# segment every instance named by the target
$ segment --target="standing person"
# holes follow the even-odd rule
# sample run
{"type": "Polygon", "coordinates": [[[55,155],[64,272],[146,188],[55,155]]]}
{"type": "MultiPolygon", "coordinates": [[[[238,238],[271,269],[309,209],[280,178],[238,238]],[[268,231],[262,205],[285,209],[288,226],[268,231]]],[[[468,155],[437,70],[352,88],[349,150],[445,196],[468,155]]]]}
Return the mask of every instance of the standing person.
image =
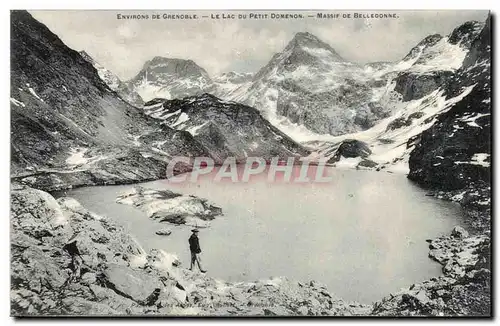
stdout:
{"type": "Polygon", "coordinates": [[[194,265],[197,263],[199,268],[202,273],[206,273],[206,270],[203,269],[201,265],[201,260],[200,256],[201,250],[199,243],[198,232],[200,231],[197,229],[192,229],[192,234],[189,239],[190,250],[191,254],[191,263],[190,270],[193,270],[194,265]]]}

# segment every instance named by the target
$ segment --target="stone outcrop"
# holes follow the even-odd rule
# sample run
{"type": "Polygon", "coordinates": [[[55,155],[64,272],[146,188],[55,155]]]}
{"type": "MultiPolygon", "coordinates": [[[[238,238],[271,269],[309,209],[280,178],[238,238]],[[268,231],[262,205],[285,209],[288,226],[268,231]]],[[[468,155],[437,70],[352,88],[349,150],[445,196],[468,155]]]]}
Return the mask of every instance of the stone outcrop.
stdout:
{"type": "MultiPolygon", "coordinates": [[[[329,159],[328,163],[333,163],[339,161],[341,157],[348,158],[357,158],[355,157],[365,158],[369,156],[372,152],[368,145],[361,141],[353,139],[347,139],[342,141],[335,152],[335,154],[329,159]]],[[[371,164],[369,162],[365,162],[366,166],[368,166],[371,164]]]]}
{"type": "Polygon", "coordinates": [[[167,236],[171,234],[173,232],[169,229],[161,229],[155,232],[158,235],[163,236],[167,236]]]}
{"type": "Polygon", "coordinates": [[[441,87],[445,87],[453,73],[448,71],[437,71],[427,74],[417,74],[410,72],[401,74],[395,79],[396,85],[395,90],[401,94],[403,101],[409,101],[421,98],[438,89],[441,87]]]}
{"type": "Polygon", "coordinates": [[[166,222],[174,224],[186,224],[196,226],[209,226],[205,221],[209,221],[222,214],[222,209],[210,203],[205,199],[190,195],[184,195],[167,190],[162,190],[148,189],[138,186],[136,186],[129,191],[119,195],[116,200],[118,203],[131,205],[145,212],[147,216],[160,222],[166,222]]]}

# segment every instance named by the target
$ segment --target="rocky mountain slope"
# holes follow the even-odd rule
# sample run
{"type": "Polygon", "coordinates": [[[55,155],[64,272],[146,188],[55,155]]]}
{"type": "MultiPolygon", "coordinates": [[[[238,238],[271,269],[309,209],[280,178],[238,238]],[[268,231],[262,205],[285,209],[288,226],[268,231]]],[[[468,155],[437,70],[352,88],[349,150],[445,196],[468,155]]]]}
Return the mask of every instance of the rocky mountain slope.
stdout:
{"type": "Polygon", "coordinates": [[[492,315],[491,296],[491,103],[491,23],[489,17],[485,24],[468,22],[458,27],[446,38],[434,35],[425,39],[406,57],[415,63],[396,77],[396,89],[402,94],[405,106],[396,116],[387,119],[371,130],[358,134],[346,136],[336,148],[324,147],[337,163],[349,163],[360,167],[392,168],[396,165],[404,165],[408,178],[432,190],[430,194],[442,199],[458,202],[464,209],[466,216],[464,220],[471,232],[456,227],[450,235],[429,241],[429,256],[443,265],[443,275],[411,286],[387,297],[374,304],[373,314],[385,316],[445,316],[449,315],[488,316],[492,315]],[[370,160],[377,158],[386,164],[379,164],[370,160]]]}
{"type": "Polygon", "coordinates": [[[155,99],[145,104],[144,109],[146,114],[161,121],[171,128],[189,132],[193,138],[205,147],[215,161],[221,163],[227,156],[235,157],[237,161],[243,162],[246,157],[253,156],[260,157],[270,160],[274,156],[282,158],[307,156],[308,152],[262,117],[259,111],[254,108],[234,102],[223,101],[212,95],[206,93],[200,96],[188,97],[181,100],[169,100],[155,99]]]}
{"type": "Polygon", "coordinates": [[[483,182],[490,183],[491,141],[492,134],[491,122],[491,40],[490,19],[477,37],[471,40],[467,37],[476,31],[476,25],[463,25],[460,31],[464,33],[461,39],[471,43],[471,49],[464,58],[462,66],[448,81],[444,89],[446,96],[451,97],[465,89],[472,87],[471,91],[464,98],[438,117],[433,125],[422,133],[415,141],[415,148],[411,153],[409,161],[410,172],[408,177],[426,186],[448,190],[464,188],[472,182],[483,182]]]}
{"type": "Polygon", "coordinates": [[[298,126],[303,126],[314,133],[337,135],[370,128],[375,122],[391,113],[378,103],[381,94],[374,90],[379,86],[384,86],[383,83],[372,83],[362,66],[346,61],[330,46],[309,33],[297,33],[282,52],[275,54],[267,65],[256,74],[249,86],[239,91],[232,99],[255,107],[262,111],[264,116],[279,128],[291,135],[298,133],[298,126]]]}
{"type": "Polygon", "coordinates": [[[173,130],[144,115],[141,111],[125,102],[102,81],[94,67],[77,52],[70,49],[45,26],[37,21],[26,11],[13,11],[11,15],[11,169],[11,176],[16,179],[43,189],[57,189],[75,185],[134,182],[159,178],[165,175],[166,163],[172,155],[206,155],[205,149],[187,133],[173,130]],[[151,143],[154,137],[169,140],[160,145],[151,143]]]}
{"type": "Polygon", "coordinates": [[[180,99],[189,96],[199,95],[206,92],[214,92],[215,88],[215,84],[204,69],[191,60],[168,58],[157,56],[145,63],[141,71],[133,78],[126,82],[127,86],[139,94],[145,102],[149,101],[155,98],[174,99],[180,99]]]}
{"type": "MultiPolygon", "coordinates": [[[[155,99],[147,103],[143,111],[132,106],[106,83],[115,84],[109,75],[100,75],[94,66],[24,11],[13,11],[11,15],[11,171],[13,181],[11,199],[11,314],[16,315],[79,315],[93,313],[97,315],[189,314],[214,315],[435,315],[491,315],[490,237],[491,199],[490,169],[491,155],[491,35],[489,18],[486,24],[471,22],[464,24],[445,37],[431,35],[420,43],[399,63],[381,63],[358,66],[346,62],[330,47],[309,34],[300,35],[265,68],[249,81],[250,76],[228,76],[211,80],[212,85],[227,83],[235,85],[225,89],[227,97],[239,97],[247,91],[251,96],[260,110],[205,94],[206,76],[195,64],[161,59],[147,67],[159,68],[155,88],[144,88],[145,94],[154,94],[168,76],[189,76],[194,80],[164,90],[161,95],[192,96],[175,100],[155,99]],[[471,225],[471,234],[457,228],[448,236],[429,240],[430,256],[443,265],[443,275],[411,286],[370,306],[346,303],[336,298],[315,282],[301,283],[279,278],[255,282],[227,283],[183,270],[175,256],[156,250],[146,253],[127,232],[105,218],[88,211],[71,198],[56,199],[40,189],[53,190],[74,186],[134,182],[164,177],[166,164],[172,156],[211,156],[219,161],[231,154],[241,160],[248,156],[303,156],[308,152],[280,130],[286,129],[317,137],[306,145],[315,150],[310,159],[326,156],[337,166],[406,171],[411,179],[434,190],[436,197],[457,201],[467,208],[466,222],[471,225]],[[331,107],[320,113],[307,106],[293,107],[304,98],[322,103],[322,99],[309,94],[317,91],[342,105],[374,103],[372,107],[342,115],[331,107]],[[315,123],[335,116],[335,128],[358,132],[339,136],[313,134],[311,129],[335,135],[332,125],[315,123]],[[303,72],[318,72],[332,68],[332,79],[321,79],[303,72]]],[[[145,210],[150,206],[142,190],[123,196],[124,202],[142,203],[145,210]]],[[[211,218],[211,214],[200,213],[202,217],[211,218]]],[[[152,196],[171,196],[153,192],[152,196]]]]}
{"type": "Polygon", "coordinates": [[[84,59],[91,63],[97,71],[100,77],[106,84],[112,90],[118,93],[119,96],[130,104],[141,108],[144,103],[141,97],[132,89],[128,85],[123,82],[113,73],[101,65],[96,61],[87,53],[84,51],[80,51],[80,53],[84,59]]]}
{"type": "Polygon", "coordinates": [[[215,84],[215,89],[213,95],[224,99],[228,99],[236,97],[238,93],[242,89],[246,89],[246,86],[250,84],[253,78],[254,74],[250,73],[241,73],[232,71],[223,73],[212,78],[212,79],[215,84]]]}
{"type": "MultiPolygon", "coordinates": [[[[176,126],[172,128],[158,120],[147,116],[142,110],[130,105],[105,83],[94,66],[77,52],[69,48],[54,34],[25,11],[13,11],[11,17],[11,118],[12,178],[41,189],[52,190],[75,186],[100,184],[129,183],[162,178],[166,176],[166,165],[173,156],[210,156],[209,150],[216,155],[216,159],[233,152],[243,155],[250,143],[239,142],[217,152],[208,139],[205,143],[210,145],[209,149],[202,144],[190,133],[176,126]]],[[[289,140],[269,145],[267,154],[262,145],[259,154],[270,156],[276,153],[296,152],[300,146],[289,140]]],[[[239,116],[225,115],[227,124],[241,124],[246,114],[239,116]],[[231,122],[232,118],[241,120],[231,122]]],[[[248,110],[253,119],[261,119],[254,109],[246,108],[240,112],[248,110]]],[[[269,130],[271,136],[273,127],[261,121],[260,126],[269,130]]],[[[184,171],[189,167],[176,165],[179,171],[184,171]]],[[[105,79],[113,85],[111,79],[105,79]]],[[[189,64],[185,69],[191,69],[189,64]]]]}

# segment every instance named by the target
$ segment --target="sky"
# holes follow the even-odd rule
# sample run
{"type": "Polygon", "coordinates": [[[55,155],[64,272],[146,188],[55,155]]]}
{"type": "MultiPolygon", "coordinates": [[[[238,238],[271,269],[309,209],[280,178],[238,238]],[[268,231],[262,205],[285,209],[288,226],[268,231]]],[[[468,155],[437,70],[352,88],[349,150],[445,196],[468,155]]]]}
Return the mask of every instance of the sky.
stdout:
{"type": "MultiPolygon", "coordinates": [[[[205,11],[87,11],[58,11],[29,11],[32,15],[60,37],[66,45],[78,51],[84,50],[102,65],[113,72],[122,80],[133,78],[141,69],[145,62],[156,56],[194,60],[212,76],[227,71],[256,72],[268,62],[274,54],[281,51],[297,32],[310,32],[332,46],[344,59],[359,63],[400,60],[419,42],[425,37],[431,34],[447,35],[456,27],[469,20],[486,21],[487,11],[398,11],[384,12],[394,14],[398,18],[353,18],[354,11],[322,11],[324,13],[351,14],[351,18],[323,19],[306,17],[321,11],[302,12],[304,19],[236,19],[214,20],[210,18],[175,20],[145,20],[117,19],[117,14],[129,15],[134,14],[196,14],[200,17],[205,15],[229,13],[240,14],[261,13],[270,15],[270,11],[237,12],[205,11]]],[[[364,14],[385,13],[380,11],[357,11],[364,14]]],[[[278,13],[300,13],[291,11],[281,11],[278,13]]]]}

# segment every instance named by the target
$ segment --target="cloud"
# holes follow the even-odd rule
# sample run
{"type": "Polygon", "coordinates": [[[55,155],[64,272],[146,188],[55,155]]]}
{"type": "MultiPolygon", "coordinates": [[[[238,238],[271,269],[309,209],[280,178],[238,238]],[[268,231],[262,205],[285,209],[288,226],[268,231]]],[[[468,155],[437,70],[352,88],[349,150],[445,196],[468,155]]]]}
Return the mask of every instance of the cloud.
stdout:
{"type": "MultiPolygon", "coordinates": [[[[133,77],[141,68],[145,62],[155,56],[175,57],[194,60],[212,75],[230,70],[249,71],[256,71],[266,64],[274,53],[281,51],[297,32],[309,31],[331,45],[345,59],[355,62],[392,61],[400,59],[415,45],[426,36],[434,33],[449,34],[455,27],[468,20],[485,21],[488,11],[412,11],[396,12],[398,19],[323,19],[308,18],[300,20],[174,20],[120,20],[116,18],[117,11],[31,11],[34,17],[44,23],[69,46],[76,50],[85,50],[99,62],[125,80],[133,77]]],[[[163,11],[135,13],[162,13],[163,11]]],[[[197,12],[200,16],[208,12],[197,12]]],[[[120,12],[128,15],[132,12],[120,12]]]]}

